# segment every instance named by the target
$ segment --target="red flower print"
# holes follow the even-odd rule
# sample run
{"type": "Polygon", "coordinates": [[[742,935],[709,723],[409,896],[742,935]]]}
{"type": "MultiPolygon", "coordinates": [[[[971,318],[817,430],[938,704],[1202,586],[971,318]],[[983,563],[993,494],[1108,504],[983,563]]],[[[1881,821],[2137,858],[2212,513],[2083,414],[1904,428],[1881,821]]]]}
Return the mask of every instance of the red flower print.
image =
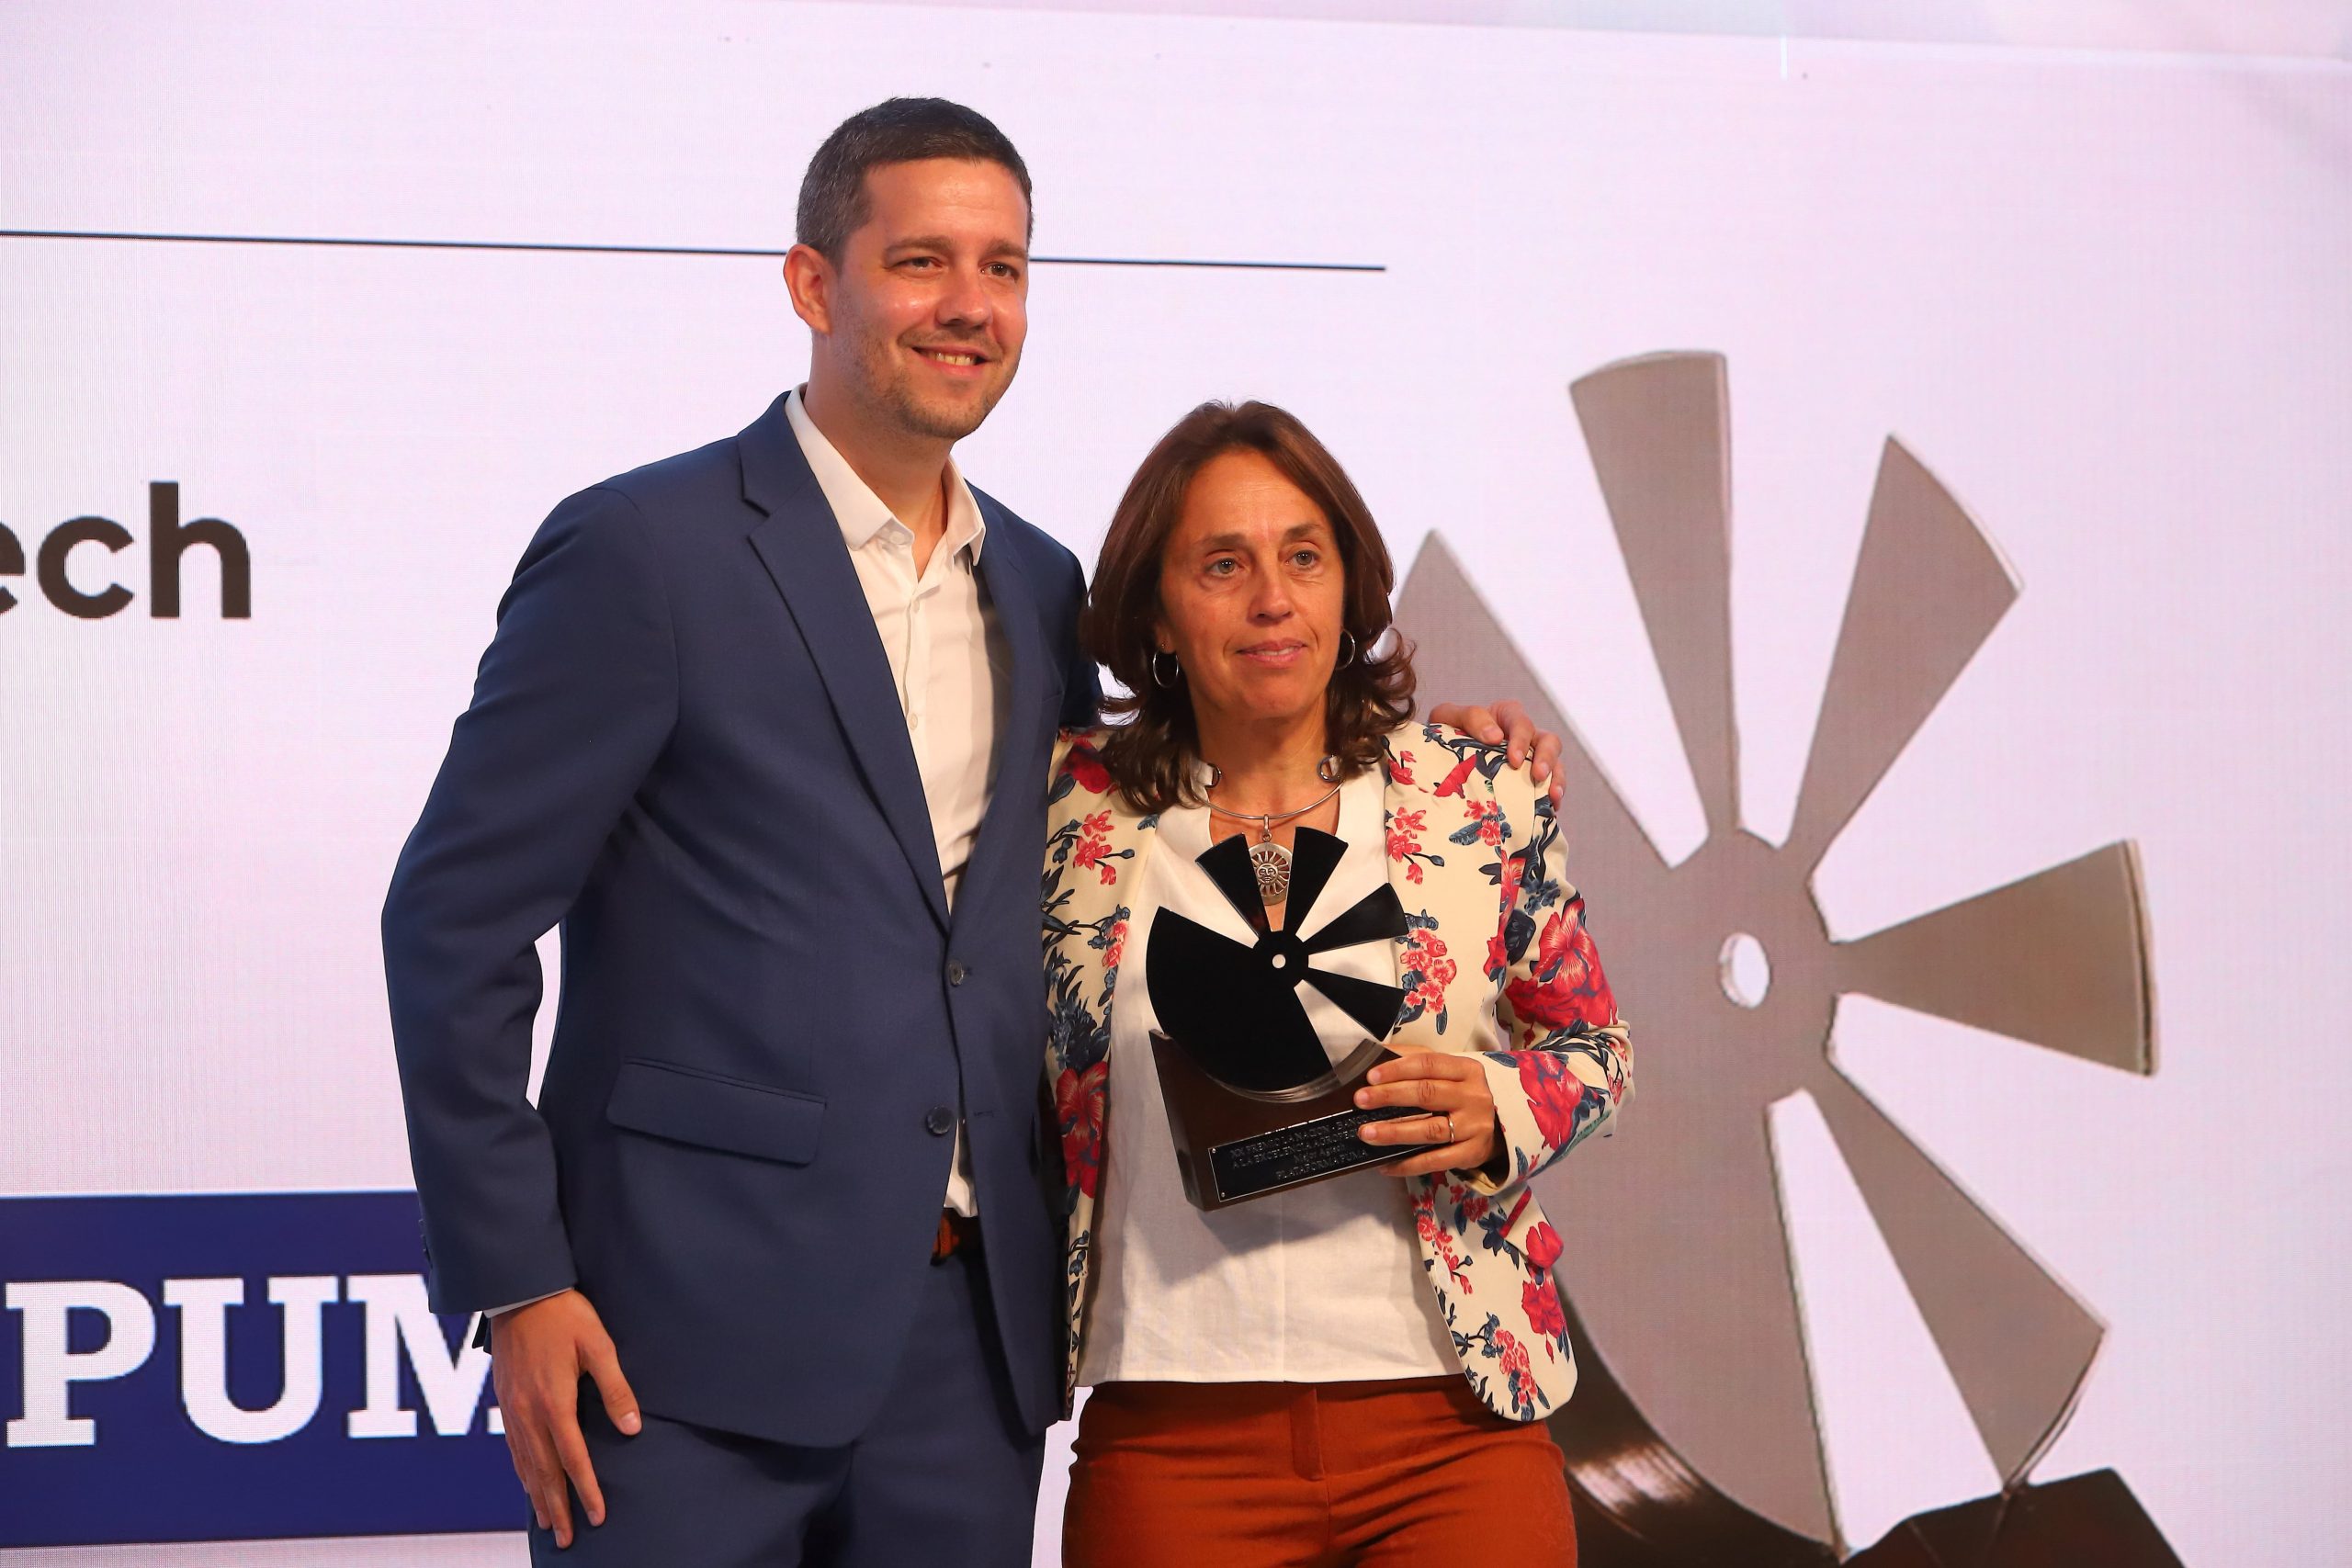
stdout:
{"type": "Polygon", "coordinates": [[[1392,811],[1387,818],[1386,845],[1388,856],[1393,861],[1404,863],[1407,881],[1418,885],[1425,879],[1421,862],[1442,865],[1442,858],[1426,851],[1419,837],[1427,830],[1424,811],[1392,811]]]}
{"type": "Polygon", "coordinates": [[[1509,966],[1508,948],[1502,930],[1498,930],[1488,938],[1487,956],[1485,973],[1490,980],[1502,975],[1509,966]]]}
{"type": "Polygon", "coordinates": [[[1446,943],[1425,927],[1414,930],[1401,958],[1401,969],[1419,976],[1419,983],[1411,988],[1408,1005],[1426,1010],[1444,1009],[1446,987],[1452,984],[1459,972],[1457,963],[1447,955],[1446,943]]]}
{"type": "Polygon", "coordinates": [[[1532,1199],[1532,1191],[1522,1190],[1505,1219],[1505,1231],[1516,1225],[1532,1199]]]}
{"type": "Polygon", "coordinates": [[[1531,1041],[1539,1033],[1571,1026],[1581,1020],[1582,1012],[1572,998],[1558,996],[1556,989],[1525,978],[1511,980],[1505,988],[1506,996],[1522,1025],[1522,1041],[1531,1041]]]}
{"type": "Polygon", "coordinates": [[[1562,1254],[1564,1245],[1556,1231],[1547,1221],[1539,1221],[1530,1231],[1522,1242],[1523,1249],[1532,1266],[1538,1270],[1549,1271],[1562,1254]]]}
{"type": "Polygon", "coordinates": [[[1399,957],[1399,982],[1407,990],[1406,1007],[1401,1016],[1408,1021],[1434,1011],[1442,1032],[1447,1018],[1446,989],[1457,976],[1458,965],[1447,953],[1446,943],[1433,933],[1433,922],[1425,916],[1408,916],[1411,932],[1399,957]]]}
{"type": "Polygon", "coordinates": [[[1440,1229],[1428,1238],[1438,1259],[1444,1267],[1453,1284],[1465,1295],[1474,1293],[1471,1281],[1464,1268],[1464,1263],[1450,1233],[1440,1229]]]}
{"type": "Polygon", "coordinates": [[[1067,1174],[1087,1196],[1097,1192],[1107,1075],[1107,1062],[1098,1062],[1082,1071],[1065,1069],[1056,1082],[1056,1100],[1067,1174]]]}
{"type": "Polygon", "coordinates": [[[1064,769],[1077,780],[1080,787],[1091,794],[1105,795],[1111,791],[1114,783],[1095,747],[1086,742],[1080,742],[1073,745],[1065,756],[1064,769]]]}
{"type": "Polygon", "coordinates": [[[1103,964],[1106,970],[1115,971],[1121,963],[1125,938],[1127,929],[1127,920],[1118,919],[1110,928],[1103,964]]]}
{"type": "Polygon", "coordinates": [[[1501,840],[1501,822],[1499,803],[1492,800],[1480,801],[1465,799],[1465,816],[1477,823],[1479,842],[1490,847],[1498,846],[1501,840]]]}
{"type": "Polygon", "coordinates": [[[1519,1066],[1521,1087],[1527,1097],[1541,1136],[1553,1148],[1566,1147],[1572,1139],[1577,1126],[1577,1111],[1588,1089],[1569,1071],[1566,1059],[1552,1052],[1531,1051],[1520,1054],[1519,1066]]]}
{"type": "Polygon", "coordinates": [[[1567,908],[1553,915],[1541,934],[1533,978],[1515,979],[1506,989],[1510,1003],[1524,1024],[1547,1030],[1565,1028],[1582,1023],[1604,1027],[1617,1021],[1613,997],[1600,965],[1597,952],[1580,919],[1580,900],[1572,900],[1567,908]]]}
{"type": "Polygon", "coordinates": [[[1464,756],[1430,792],[1436,796],[1461,795],[1465,780],[1476,764],[1474,757],[1464,756]]]}
{"type": "Polygon", "coordinates": [[[1531,1327],[1536,1333],[1548,1338],[1556,1338],[1566,1333],[1565,1314],[1555,1289],[1547,1278],[1527,1280],[1523,1284],[1521,1306],[1531,1327]]]}
{"type": "Polygon", "coordinates": [[[1422,852],[1419,835],[1426,831],[1423,811],[1416,810],[1391,812],[1388,822],[1387,851],[1390,860],[1403,860],[1422,852]]]}
{"type": "Polygon", "coordinates": [[[1505,1374],[1512,1404],[1516,1407],[1533,1410],[1533,1392],[1529,1358],[1525,1348],[1507,1329],[1496,1328],[1493,1337],[1496,1354],[1505,1374]]]}
{"type": "Polygon", "coordinates": [[[1399,750],[1392,754],[1387,764],[1387,771],[1390,780],[1395,783],[1408,785],[1413,784],[1415,781],[1412,773],[1413,753],[1408,750],[1399,750]]]}
{"type": "Polygon", "coordinates": [[[1498,870],[1498,880],[1501,908],[1508,912],[1514,905],[1523,884],[1525,871],[1525,854],[1504,856],[1498,870]]]}
{"type": "Polygon", "coordinates": [[[1077,867],[1096,869],[1103,885],[1114,884],[1116,876],[1115,864],[1108,856],[1110,850],[1108,833],[1110,812],[1106,810],[1085,818],[1080,826],[1080,838],[1073,852],[1073,863],[1077,867]]]}

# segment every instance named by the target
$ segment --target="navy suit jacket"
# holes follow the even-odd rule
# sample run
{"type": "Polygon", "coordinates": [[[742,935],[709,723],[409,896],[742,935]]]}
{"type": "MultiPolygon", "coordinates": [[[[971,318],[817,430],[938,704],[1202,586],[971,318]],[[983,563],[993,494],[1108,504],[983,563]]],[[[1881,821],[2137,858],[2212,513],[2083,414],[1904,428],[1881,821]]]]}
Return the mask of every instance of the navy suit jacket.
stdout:
{"type": "Polygon", "coordinates": [[[1057,724],[1091,722],[1100,694],[1075,637],[1084,574],[1069,551],[984,495],[980,575],[1011,652],[1012,694],[992,797],[950,916],[913,753],[883,649],[840,532],[778,401],[739,435],[607,480],[559,504],[524,555],[430,798],[400,859],[382,917],[387,977],[435,1307],[471,1312],[578,1285],[601,1313],[643,1407],[663,1416],[797,1444],[849,1442],[876,1412],[922,1291],[961,1111],[985,1230],[988,1279],[1016,1402],[1034,1429],[1057,1414],[1061,1270],[1057,1145],[1040,1117],[1040,1052],[1048,1024],[1037,924],[1047,769],[1057,724]],[[559,1018],[537,1109],[526,1100],[533,1018],[542,993],[534,940],[560,922],[563,954],[559,1018]]]}

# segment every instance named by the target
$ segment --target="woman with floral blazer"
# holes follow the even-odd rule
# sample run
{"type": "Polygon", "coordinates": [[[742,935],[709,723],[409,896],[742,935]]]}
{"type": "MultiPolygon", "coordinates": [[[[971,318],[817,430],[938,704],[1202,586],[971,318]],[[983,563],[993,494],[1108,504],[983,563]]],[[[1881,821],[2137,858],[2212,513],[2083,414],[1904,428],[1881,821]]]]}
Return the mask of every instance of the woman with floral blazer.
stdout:
{"type": "MultiPolygon", "coordinates": [[[[1561,876],[1561,837],[1550,801],[1495,748],[1438,725],[1396,724],[1410,689],[1409,649],[1376,653],[1392,579],[1385,547],[1346,475],[1295,418],[1258,404],[1204,405],[1172,430],[1136,478],[1106,542],[1085,627],[1091,652],[1132,691],[1129,725],[1063,739],[1049,792],[1044,945],[1053,1015],[1047,1062],[1066,1163],[1068,1388],[1073,1400],[1102,1281],[1096,1229],[1110,1169],[1105,1109],[1124,1091],[1111,1076],[1122,965],[1143,943],[1135,901],[1162,846],[1161,816],[1182,806],[1225,830],[1227,794],[1248,736],[1271,734],[1294,716],[1329,748],[1318,776],[1378,776],[1379,852],[1407,918],[1394,965],[1405,998],[1388,1043],[1448,1097],[1367,1138],[1445,1145],[1403,1165],[1403,1180],[1351,1174],[1353,1202],[1394,1203],[1415,1242],[1433,1329],[1460,1376],[1374,1382],[1223,1383],[1214,1372],[1137,1384],[1100,1381],[1083,1413],[1064,1544],[1067,1563],[1360,1562],[1423,1560],[1408,1536],[1452,1556],[1473,1529],[1477,1561],[1572,1563],[1576,1553],[1557,1453],[1539,1420],[1568,1401],[1577,1373],[1553,1272],[1567,1244],[1532,1193],[1531,1179],[1610,1120],[1628,1094],[1629,1044],[1584,921],[1584,900],[1561,876]]],[[[1286,798],[1248,800],[1243,812],[1268,813],[1286,798]]],[[[1174,1160],[1165,1146],[1123,1157],[1174,1160]]]]}

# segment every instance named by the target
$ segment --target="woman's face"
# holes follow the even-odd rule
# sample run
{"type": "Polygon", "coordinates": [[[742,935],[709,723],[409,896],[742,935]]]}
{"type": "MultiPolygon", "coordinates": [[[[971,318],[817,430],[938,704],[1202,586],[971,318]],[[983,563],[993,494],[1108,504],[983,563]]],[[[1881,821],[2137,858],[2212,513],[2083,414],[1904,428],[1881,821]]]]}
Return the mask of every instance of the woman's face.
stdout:
{"type": "Polygon", "coordinates": [[[1317,505],[1267,457],[1253,450],[1237,450],[1212,458],[1194,477],[1161,557],[1158,645],[1180,660],[1197,719],[1214,723],[1295,718],[1309,710],[1320,714],[1340,649],[1345,599],[1345,571],[1332,527],[1317,505]]]}

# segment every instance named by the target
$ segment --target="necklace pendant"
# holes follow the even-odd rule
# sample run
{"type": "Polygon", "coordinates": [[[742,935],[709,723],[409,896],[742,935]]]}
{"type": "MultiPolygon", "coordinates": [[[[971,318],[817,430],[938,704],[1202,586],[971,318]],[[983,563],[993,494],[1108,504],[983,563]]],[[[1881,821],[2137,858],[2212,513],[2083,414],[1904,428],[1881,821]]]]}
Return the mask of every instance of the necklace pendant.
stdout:
{"type": "Polygon", "coordinates": [[[1263,900],[1270,905],[1283,902],[1286,897],[1291,878],[1291,854],[1283,846],[1267,839],[1251,846],[1249,853],[1258,889],[1263,900]]]}

